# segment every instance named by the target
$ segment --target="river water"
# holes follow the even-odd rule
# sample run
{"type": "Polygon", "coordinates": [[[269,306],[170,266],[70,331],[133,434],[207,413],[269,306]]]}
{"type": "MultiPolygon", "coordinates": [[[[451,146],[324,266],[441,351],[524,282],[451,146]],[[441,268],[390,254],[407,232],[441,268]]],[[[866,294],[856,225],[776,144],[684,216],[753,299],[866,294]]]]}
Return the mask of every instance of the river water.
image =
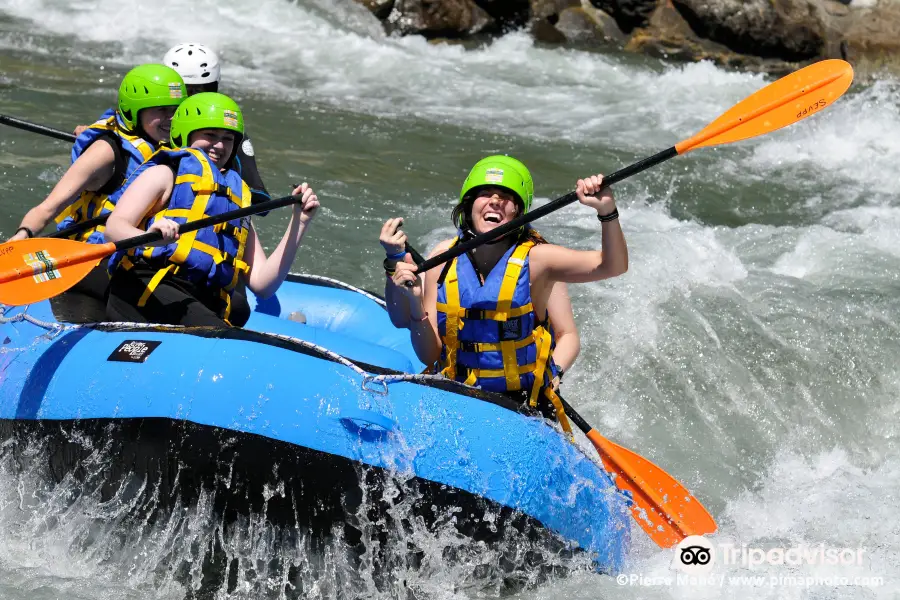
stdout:
{"type": "MultiPolygon", "coordinates": [[[[515,598],[893,598],[900,596],[900,523],[894,509],[900,498],[900,200],[897,195],[900,158],[900,85],[888,80],[855,85],[838,103],[811,119],[764,137],[677,158],[618,185],[615,191],[630,252],[630,272],[612,281],[570,286],[583,352],[566,380],[566,395],[603,434],[659,463],[703,501],[721,525],[714,542],[764,548],[805,546],[862,549],[862,565],[716,565],[719,576],[763,575],[764,584],[628,586],[582,570],[513,592],[515,598]],[[781,577],[882,577],[881,585],[823,585],[769,580],[781,577]]],[[[0,112],[70,131],[112,105],[119,78],[135,63],[158,61],[169,46],[184,41],[208,43],[223,55],[223,90],[241,102],[264,180],[275,197],[288,193],[292,182],[308,181],[322,198],[323,208],[296,260],[294,270],[331,276],[378,292],[383,284],[378,232],[385,217],[404,216],[412,244],[423,251],[453,233],[448,217],[468,168],[483,155],[509,152],[531,166],[539,205],[569,191],[579,176],[615,170],[687,138],[735,103],[769,82],[765,76],[725,71],[709,64],[674,65],[639,57],[539,47],[521,33],[477,49],[387,37],[367,11],[346,0],[255,0],[252,12],[239,0],[120,2],[116,0],[0,0],[0,112]]],[[[185,598],[184,580],[164,568],[192,551],[162,534],[134,540],[134,532],[111,533],[120,514],[96,503],[54,504],[54,492],[3,465],[0,476],[0,598],[185,598]],[[108,550],[130,539],[143,557],[108,550]],[[87,534],[102,521],[107,535],[87,534]]],[[[27,209],[44,197],[68,163],[66,144],[5,127],[0,132],[0,235],[10,235],[27,209]]],[[[349,590],[321,573],[304,583],[307,596],[462,598],[498,595],[496,586],[480,585],[459,567],[434,566],[427,574],[395,573],[407,588],[349,590]]],[[[591,211],[575,204],[535,223],[548,239],[576,248],[597,248],[600,228],[591,211]]],[[[635,546],[625,573],[653,578],[671,575],[672,552],[657,549],[635,528],[635,546]]],[[[216,598],[278,597],[276,575],[257,574],[216,598]]],[[[277,242],[288,220],[284,211],[256,221],[268,247],[277,242]]],[[[270,551],[264,543],[244,540],[234,554],[270,551]]]]}

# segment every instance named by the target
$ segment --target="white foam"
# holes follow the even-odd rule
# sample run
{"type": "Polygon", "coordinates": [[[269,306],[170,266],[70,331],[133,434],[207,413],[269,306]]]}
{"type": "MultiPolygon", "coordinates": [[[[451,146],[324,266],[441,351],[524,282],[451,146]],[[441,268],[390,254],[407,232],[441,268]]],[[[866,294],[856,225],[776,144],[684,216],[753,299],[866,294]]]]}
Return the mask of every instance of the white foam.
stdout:
{"type": "Polygon", "coordinates": [[[588,142],[601,138],[632,148],[665,147],[696,130],[730,104],[763,83],[761,76],[727,73],[707,63],[665,68],[662,72],[624,64],[616,58],[574,50],[537,48],[527,34],[514,32],[481,49],[467,50],[458,45],[430,44],[420,37],[391,38],[384,35],[378,22],[362,8],[348,0],[333,5],[317,0],[297,4],[276,0],[256,1],[252,18],[237,1],[196,0],[187,5],[177,0],[123,4],[115,0],[94,0],[72,4],[61,0],[2,0],[0,11],[29,22],[29,29],[74,37],[82,43],[74,58],[124,69],[138,62],[157,61],[170,45],[187,40],[209,44],[223,55],[225,86],[286,99],[313,101],[376,114],[411,116],[514,135],[588,142]],[[165,27],[147,27],[147,23],[164,23],[165,27]]]}

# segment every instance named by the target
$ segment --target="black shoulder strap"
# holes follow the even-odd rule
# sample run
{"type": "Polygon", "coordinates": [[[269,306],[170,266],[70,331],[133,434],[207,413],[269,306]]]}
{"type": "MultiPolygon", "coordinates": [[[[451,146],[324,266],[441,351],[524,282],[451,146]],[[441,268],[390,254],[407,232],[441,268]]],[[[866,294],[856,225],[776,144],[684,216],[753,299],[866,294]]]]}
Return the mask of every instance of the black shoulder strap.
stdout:
{"type": "MultiPolygon", "coordinates": [[[[444,282],[454,259],[451,259],[444,264],[437,283],[439,288],[444,282]]],[[[457,244],[460,241],[458,237],[451,245],[447,248],[448,250],[457,244]]]]}
{"type": "Polygon", "coordinates": [[[112,176],[98,191],[99,194],[109,195],[121,187],[125,180],[128,160],[122,147],[121,139],[113,131],[106,131],[97,137],[92,144],[102,140],[109,144],[114,154],[114,171],[112,176]]]}

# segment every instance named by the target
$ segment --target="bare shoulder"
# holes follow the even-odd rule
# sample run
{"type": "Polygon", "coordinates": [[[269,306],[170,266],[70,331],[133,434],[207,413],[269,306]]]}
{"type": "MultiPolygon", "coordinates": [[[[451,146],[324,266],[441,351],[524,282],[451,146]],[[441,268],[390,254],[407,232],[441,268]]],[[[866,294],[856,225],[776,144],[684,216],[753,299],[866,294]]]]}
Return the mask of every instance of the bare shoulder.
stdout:
{"type": "Polygon", "coordinates": [[[430,258],[439,254],[449,249],[454,242],[455,242],[456,238],[452,238],[438,243],[432,251],[430,252],[429,257],[430,258]]]}
{"type": "Polygon", "coordinates": [[[532,261],[536,260],[541,261],[545,261],[550,258],[557,255],[561,252],[565,252],[567,249],[559,245],[548,243],[541,243],[536,245],[530,250],[529,255],[532,261]]]}

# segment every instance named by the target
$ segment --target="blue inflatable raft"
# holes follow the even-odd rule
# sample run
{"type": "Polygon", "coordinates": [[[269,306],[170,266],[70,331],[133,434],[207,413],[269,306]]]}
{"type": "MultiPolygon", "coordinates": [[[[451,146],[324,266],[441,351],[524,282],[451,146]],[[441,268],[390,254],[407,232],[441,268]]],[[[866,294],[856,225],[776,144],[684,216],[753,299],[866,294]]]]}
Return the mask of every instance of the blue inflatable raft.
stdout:
{"type": "Polygon", "coordinates": [[[588,551],[601,571],[614,572],[621,567],[628,547],[630,523],[627,501],[601,466],[542,418],[527,413],[505,397],[419,373],[423,370],[411,347],[407,331],[392,327],[380,298],[330,279],[292,275],[274,298],[258,304],[245,329],[188,328],[121,324],[59,324],[66,299],[3,310],[0,334],[0,441],[44,436],[53,449],[53,472],[72,471],[86,451],[85,436],[117,441],[115,453],[122,464],[112,471],[141,473],[156,485],[161,496],[191,501],[204,486],[218,485],[217,508],[226,513],[266,509],[267,518],[327,529],[361,503],[368,487],[387,477],[402,479],[404,491],[416,499],[412,510],[429,522],[451,517],[465,534],[489,540],[510,527],[551,538],[564,547],[588,551]],[[297,310],[305,315],[306,324],[286,318],[297,310]]]}

